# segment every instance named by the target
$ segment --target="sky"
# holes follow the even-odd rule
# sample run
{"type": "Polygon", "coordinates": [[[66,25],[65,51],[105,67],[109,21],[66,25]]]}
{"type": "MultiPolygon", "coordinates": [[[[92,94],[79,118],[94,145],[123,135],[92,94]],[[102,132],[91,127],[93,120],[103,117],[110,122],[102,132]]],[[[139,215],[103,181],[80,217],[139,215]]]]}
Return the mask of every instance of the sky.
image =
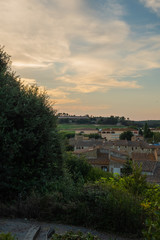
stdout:
{"type": "Polygon", "coordinates": [[[21,78],[25,84],[36,84],[41,88],[46,90],[57,112],[81,115],[87,114],[97,116],[124,116],[133,120],[160,120],[160,96],[159,98],[160,83],[160,0],[15,0],[0,0],[0,44],[11,57],[12,63],[12,68],[21,78]]]}

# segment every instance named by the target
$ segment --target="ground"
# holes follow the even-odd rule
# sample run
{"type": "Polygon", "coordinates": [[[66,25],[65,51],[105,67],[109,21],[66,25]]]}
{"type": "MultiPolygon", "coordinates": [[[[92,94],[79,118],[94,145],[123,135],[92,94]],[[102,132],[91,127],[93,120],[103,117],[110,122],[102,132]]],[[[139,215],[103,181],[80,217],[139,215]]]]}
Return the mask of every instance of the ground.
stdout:
{"type": "Polygon", "coordinates": [[[95,230],[88,229],[83,227],[77,227],[69,225],[65,225],[52,222],[48,223],[44,222],[40,222],[32,220],[24,219],[14,219],[0,218],[0,233],[3,232],[7,233],[9,232],[15,235],[18,239],[19,240],[23,240],[26,234],[30,227],[35,226],[41,226],[41,230],[39,236],[38,234],[37,240],[45,240],[46,233],[47,233],[51,226],[52,227],[54,228],[56,233],[63,233],[67,231],[81,231],[85,233],[86,232],[90,232],[95,235],[96,235],[102,240],[137,240],[134,238],[129,238],[119,237],[115,235],[111,234],[107,234],[95,231],[95,230]]]}

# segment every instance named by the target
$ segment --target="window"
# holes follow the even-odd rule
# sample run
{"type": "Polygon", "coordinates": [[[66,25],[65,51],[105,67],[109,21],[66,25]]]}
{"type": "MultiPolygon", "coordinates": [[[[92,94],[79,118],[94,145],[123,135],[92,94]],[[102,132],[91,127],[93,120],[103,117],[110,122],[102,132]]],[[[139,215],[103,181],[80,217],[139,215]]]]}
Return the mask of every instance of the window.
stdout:
{"type": "Polygon", "coordinates": [[[101,169],[106,172],[108,171],[108,168],[106,166],[102,166],[101,169]]]}

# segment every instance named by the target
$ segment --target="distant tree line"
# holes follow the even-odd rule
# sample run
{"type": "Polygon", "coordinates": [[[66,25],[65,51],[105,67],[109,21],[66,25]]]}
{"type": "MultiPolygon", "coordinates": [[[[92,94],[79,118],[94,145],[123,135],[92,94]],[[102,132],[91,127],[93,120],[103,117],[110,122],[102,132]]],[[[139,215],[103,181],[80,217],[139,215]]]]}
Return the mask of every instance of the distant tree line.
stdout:
{"type": "Polygon", "coordinates": [[[116,116],[105,117],[99,116],[98,117],[86,115],[88,117],[81,117],[77,118],[76,116],[72,116],[72,120],[71,117],[67,113],[64,118],[62,117],[60,118],[58,114],[58,123],[61,124],[69,123],[84,124],[97,124],[118,125],[123,125],[125,126],[134,125],[134,121],[129,120],[129,118],[125,118],[123,115],[122,117],[116,116]]]}
{"type": "Polygon", "coordinates": [[[75,115],[69,115],[68,113],[64,113],[62,114],[60,113],[56,116],[58,116],[58,122],[60,124],[70,123],[81,124],[89,124],[114,125],[133,126],[138,128],[142,128],[147,122],[148,127],[151,128],[156,128],[160,127],[160,120],[152,120],[140,121],[136,121],[130,120],[130,119],[123,116],[114,116],[112,115],[108,117],[98,116],[88,116],[90,115],[80,116],[79,118],[75,115]],[[61,116],[66,116],[63,118],[59,118],[61,116]],[[72,120],[71,118],[72,116],[72,120]]]}

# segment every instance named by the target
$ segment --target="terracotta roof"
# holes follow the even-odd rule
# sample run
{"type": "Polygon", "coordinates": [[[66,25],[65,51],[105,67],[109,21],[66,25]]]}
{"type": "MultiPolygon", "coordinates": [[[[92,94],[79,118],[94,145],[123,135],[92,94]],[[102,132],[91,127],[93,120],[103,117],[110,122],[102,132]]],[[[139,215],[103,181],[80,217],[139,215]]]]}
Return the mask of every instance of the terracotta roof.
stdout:
{"type": "Polygon", "coordinates": [[[79,149],[74,151],[74,154],[81,154],[94,151],[96,148],[86,148],[84,149],[79,149]]]}
{"type": "Polygon", "coordinates": [[[128,156],[128,153],[126,152],[115,149],[110,149],[110,153],[113,154],[111,153],[115,154],[113,153],[118,153],[119,155],[128,156]]]}
{"type": "Polygon", "coordinates": [[[133,152],[132,155],[132,160],[139,161],[140,160],[145,161],[149,161],[147,160],[152,161],[156,161],[155,155],[152,153],[137,153],[133,152]]]}
{"type": "Polygon", "coordinates": [[[153,183],[160,183],[160,162],[157,162],[156,165],[154,172],[152,176],[147,176],[147,181],[153,183]]]}
{"type": "Polygon", "coordinates": [[[85,153],[83,154],[88,153],[94,151],[96,151],[96,157],[92,156],[87,156],[86,154],[86,158],[87,158],[89,163],[95,165],[109,165],[109,154],[104,152],[101,152],[101,149],[97,148],[92,149],[88,148],[89,149],[83,149],[74,151],[74,154],[81,154],[85,153]]]}
{"type": "Polygon", "coordinates": [[[160,155],[160,149],[158,149],[157,154],[159,157],[160,155]]]}
{"type": "Polygon", "coordinates": [[[141,166],[142,167],[142,171],[147,172],[152,172],[152,174],[155,169],[157,163],[155,155],[152,153],[132,153],[132,160],[138,164],[138,166],[141,166]]]}
{"type": "Polygon", "coordinates": [[[142,171],[145,172],[149,172],[153,173],[156,167],[157,162],[153,161],[145,160],[147,161],[141,160],[136,160],[133,162],[138,163],[136,164],[140,167],[142,167],[142,171]]]}
{"type": "Polygon", "coordinates": [[[111,156],[110,157],[110,161],[118,162],[121,163],[125,163],[126,161],[127,160],[119,157],[111,156]]]}
{"type": "Polygon", "coordinates": [[[115,147],[116,146],[120,146],[133,147],[148,148],[146,149],[151,148],[152,148],[153,145],[150,145],[144,141],[132,141],[122,140],[118,140],[114,142],[115,147]]]}
{"type": "Polygon", "coordinates": [[[109,147],[114,146],[114,141],[104,141],[103,144],[104,147],[109,147]]]}
{"type": "Polygon", "coordinates": [[[103,129],[102,132],[105,131],[110,131],[119,132],[117,131],[126,132],[127,131],[138,132],[138,130],[127,128],[105,128],[107,129],[103,129]]]}
{"type": "Polygon", "coordinates": [[[80,128],[78,129],[78,128],[74,130],[76,131],[94,131],[98,132],[100,130],[91,128],[86,128],[82,129],[80,128]]]}
{"type": "Polygon", "coordinates": [[[85,140],[79,139],[75,140],[77,139],[72,140],[74,139],[69,139],[69,144],[75,146],[84,147],[88,147],[99,146],[103,144],[103,139],[91,139],[85,140]]]}
{"type": "Polygon", "coordinates": [[[160,162],[157,162],[156,167],[154,174],[155,176],[159,176],[160,178],[160,162]]]}
{"type": "Polygon", "coordinates": [[[96,165],[109,165],[109,158],[106,156],[105,158],[101,157],[97,157],[97,159],[90,159],[87,161],[91,164],[96,165]]]}

